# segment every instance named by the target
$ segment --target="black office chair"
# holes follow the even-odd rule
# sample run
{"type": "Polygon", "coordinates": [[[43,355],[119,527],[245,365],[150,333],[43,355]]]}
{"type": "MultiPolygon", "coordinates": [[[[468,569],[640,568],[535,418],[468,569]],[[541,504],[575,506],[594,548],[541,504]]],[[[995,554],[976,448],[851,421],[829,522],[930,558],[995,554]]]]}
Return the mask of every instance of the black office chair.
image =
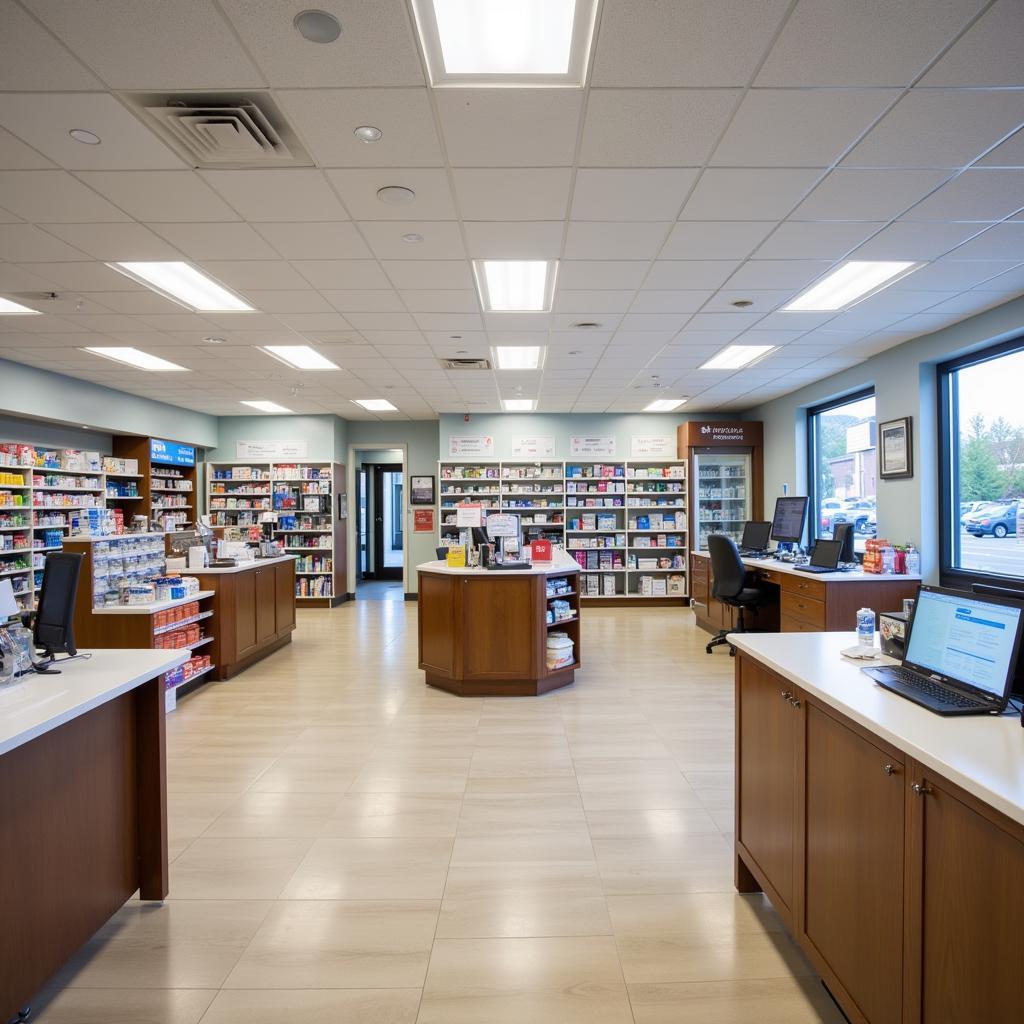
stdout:
{"type": "MultiPolygon", "coordinates": [[[[707,537],[713,579],[712,594],[716,599],[729,606],[739,609],[737,628],[733,630],[722,630],[706,645],[706,653],[711,654],[716,646],[728,643],[727,635],[732,632],[746,632],[744,613],[748,610],[755,610],[763,603],[765,594],[762,589],[747,585],[747,570],[741,559],[736,543],[725,534],[711,534],[707,537]]],[[[729,644],[730,656],[735,656],[735,648],[729,644]]]]}
{"type": "Polygon", "coordinates": [[[446,559],[448,550],[448,546],[439,546],[435,548],[435,554],[437,559],[442,561],[446,559]]]}

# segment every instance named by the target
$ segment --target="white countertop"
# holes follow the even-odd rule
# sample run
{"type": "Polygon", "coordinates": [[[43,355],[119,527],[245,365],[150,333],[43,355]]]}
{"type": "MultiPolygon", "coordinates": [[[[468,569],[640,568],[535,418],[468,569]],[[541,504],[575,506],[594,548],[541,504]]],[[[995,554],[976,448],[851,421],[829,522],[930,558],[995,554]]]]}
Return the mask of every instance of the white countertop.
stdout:
{"type": "MultiPolygon", "coordinates": [[[[918,575],[904,574],[894,574],[886,575],[874,573],[866,573],[860,569],[822,573],[811,573],[800,571],[793,563],[778,561],[773,558],[759,558],[743,557],[742,561],[750,569],[767,569],[784,574],[789,574],[802,578],[816,579],[825,582],[876,582],[898,580],[913,582],[920,582],[922,577],[918,575]]],[[[705,557],[709,557],[706,553],[700,552],[705,557]]]]}
{"type": "Polygon", "coordinates": [[[59,664],[61,675],[29,675],[14,685],[0,688],[0,756],[116,698],[155,677],[185,662],[191,656],[188,650],[101,649],[92,651],[91,658],[59,664]]]}
{"type": "Polygon", "coordinates": [[[94,607],[91,613],[103,615],[132,614],[138,615],[145,614],[151,614],[200,600],[204,598],[214,596],[215,592],[211,590],[201,590],[196,593],[185,598],[171,599],[138,605],[117,605],[94,607]]]}
{"type": "Polygon", "coordinates": [[[864,665],[841,657],[840,651],[857,643],[855,633],[833,632],[825,633],[730,634],[732,644],[825,703],[1019,823],[1024,824],[1024,730],[1017,715],[942,717],[882,688],[859,670],[864,665]]]}
{"type": "Polygon", "coordinates": [[[552,562],[533,562],[530,569],[516,570],[488,570],[481,567],[464,567],[450,568],[445,561],[433,561],[421,564],[416,567],[417,571],[437,574],[486,576],[523,575],[549,575],[564,574],[568,572],[581,571],[582,567],[576,560],[560,549],[552,549],[552,562]]]}
{"type": "MultiPolygon", "coordinates": [[[[189,568],[182,570],[183,574],[193,576],[231,574],[294,560],[297,556],[292,553],[271,558],[261,558],[242,562],[235,566],[223,567],[212,567],[199,569],[189,568]]],[[[311,549],[311,551],[317,551],[322,549],[311,549]]],[[[330,551],[330,548],[321,550],[330,551]]]]}

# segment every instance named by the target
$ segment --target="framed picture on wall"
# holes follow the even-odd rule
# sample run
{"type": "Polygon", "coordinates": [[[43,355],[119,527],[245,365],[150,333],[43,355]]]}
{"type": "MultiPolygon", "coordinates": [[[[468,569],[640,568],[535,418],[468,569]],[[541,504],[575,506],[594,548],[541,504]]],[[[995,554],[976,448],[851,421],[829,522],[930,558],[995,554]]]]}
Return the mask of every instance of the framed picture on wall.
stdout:
{"type": "Polygon", "coordinates": [[[883,479],[909,478],[913,476],[912,451],[912,417],[904,417],[879,424],[878,429],[879,455],[879,476],[883,479]]]}
{"type": "Polygon", "coordinates": [[[410,475],[410,505],[432,505],[436,503],[435,490],[435,476],[426,476],[410,475]]]}

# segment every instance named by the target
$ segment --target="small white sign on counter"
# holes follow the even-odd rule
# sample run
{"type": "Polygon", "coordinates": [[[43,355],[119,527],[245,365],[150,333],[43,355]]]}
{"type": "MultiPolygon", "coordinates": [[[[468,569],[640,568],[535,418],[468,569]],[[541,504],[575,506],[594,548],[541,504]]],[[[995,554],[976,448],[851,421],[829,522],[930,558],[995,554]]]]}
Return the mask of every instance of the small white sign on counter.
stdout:
{"type": "Polygon", "coordinates": [[[238,440],[236,444],[236,458],[257,461],[281,461],[304,460],[308,459],[308,442],[303,440],[238,440]]]}
{"type": "Polygon", "coordinates": [[[516,457],[535,458],[554,457],[555,451],[555,440],[553,436],[523,436],[512,439],[511,456],[516,457]]]}
{"type": "Polygon", "coordinates": [[[571,436],[570,441],[570,456],[585,458],[596,456],[616,456],[616,439],[612,436],[571,436]]]}
{"type": "Polygon", "coordinates": [[[482,505],[478,503],[464,503],[456,506],[456,526],[462,528],[480,527],[482,524],[482,505]]]}
{"type": "Polygon", "coordinates": [[[676,438],[671,436],[644,436],[632,435],[631,440],[631,448],[630,453],[632,458],[656,458],[661,457],[675,459],[677,455],[677,447],[676,438]]]}
{"type": "Polygon", "coordinates": [[[494,437],[487,435],[451,435],[449,439],[449,455],[456,457],[474,456],[493,457],[494,453],[494,437]]]}

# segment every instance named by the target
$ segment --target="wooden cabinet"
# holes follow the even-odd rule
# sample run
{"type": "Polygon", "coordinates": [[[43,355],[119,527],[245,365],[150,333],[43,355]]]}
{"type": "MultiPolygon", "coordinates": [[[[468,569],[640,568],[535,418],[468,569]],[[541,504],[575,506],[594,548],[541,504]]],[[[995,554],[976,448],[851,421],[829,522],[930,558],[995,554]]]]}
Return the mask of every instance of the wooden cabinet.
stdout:
{"type": "Polygon", "coordinates": [[[903,967],[904,825],[904,761],[892,750],[883,748],[812,701],[807,701],[803,798],[803,880],[799,933],[807,950],[833,990],[840,986],[871,1024],[899,1024],[902,1012],[903,967]]]}
{"type": "Polygon", "coordinates": [[[256,607],[257,596],[255,571],[232,574],[232,582],[227,587],[231,594],[230,601],[234,622],[234,643],[225,653],[227,660],[241,660],[257,648],[259,640],[257,628],[256,607]]]}
{"type": "Polygon", "coordinates": [[[274,566],[256,568],[253,574],[255,578],[255,612],[257,644],[261,646],[276,637],[276,613],[277,593],[274,566]]]}
{"type": "Polygon", "coordinates": [[[296,600],[294,583],[295,579],[294,570],[292,564],[279,564],[274,567],[276,619],[276,634],[281,635],[294,629],[296,622],[296,600]]]}

